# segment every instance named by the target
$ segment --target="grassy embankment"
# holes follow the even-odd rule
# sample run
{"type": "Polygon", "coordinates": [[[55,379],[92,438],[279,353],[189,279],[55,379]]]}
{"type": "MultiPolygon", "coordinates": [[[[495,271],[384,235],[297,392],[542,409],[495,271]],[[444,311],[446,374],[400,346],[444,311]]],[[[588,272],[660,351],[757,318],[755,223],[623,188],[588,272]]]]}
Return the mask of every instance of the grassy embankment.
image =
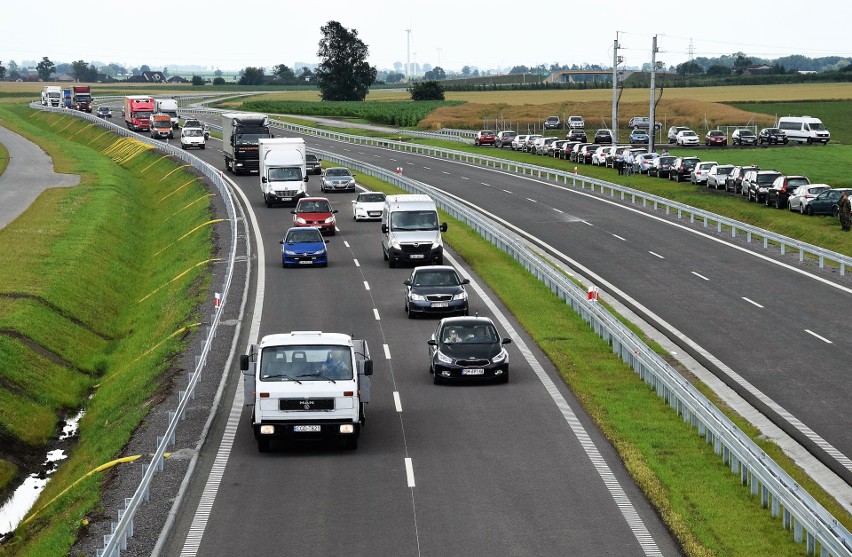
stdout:
{"type": "Polygon", "coordinates": [[[2,175],[8,165],[9,161],[9,152],[3,144],[0,144],[0,175],[2,175]]]}
{"type": "Polygon", "coordinates": [[[66,555],[85,517],[98,509],[103,472],[84,479],[49,505],[44,506],[92,469],[117,457],[150,406],[157,401],[164,378],[177,371],[173,362],[198,318],[194,318],[210,278],[212,225],[208,194],[196,177],[156,151],[132,139],[119,140],[114,134],[70,116],[35,112],[21,105],[0,104],[3,124],[42,146],[52,157],[57,171],[82,175],[80,186],[48,190],[18,219],[0,231],[0,268],[13,270],[0,275],[0,486],[8,488],[13,475],[25,471],[18,466],[40,462],[64,415],[85,407],[76,447],[51,480],[35,507],[36,517],[18,529],[13,539],[0,547],[0,555],[66,555]]]}
{"type": "MultiPolygon", "coordinates": [[[[780,519],[772,519],[770,515],[739,481],[705,441],[679,417],[611,351],[609,345],[597,336],[579,316],[566,310],[566,305],[517,263],[461,223],[444,215],[450,226],[444,238],[501,299],[549,357],[590,415],[618,451],[627,469],[690,556],[737,556],[742,555],[791,556],[804,554],[804,546],[793,542],[792,533],[783,531],[780,519]]],[[[852,519],[833,499],[816,485],[772,443],[761,438],[758,432],[742,418],[732,413],[703,385],[697,387],[719,406],[765,451],[849,528],[852,519]]],[[[402,193],[386,183],[362,174],[358,182],[379,192],[402,193]]]]}

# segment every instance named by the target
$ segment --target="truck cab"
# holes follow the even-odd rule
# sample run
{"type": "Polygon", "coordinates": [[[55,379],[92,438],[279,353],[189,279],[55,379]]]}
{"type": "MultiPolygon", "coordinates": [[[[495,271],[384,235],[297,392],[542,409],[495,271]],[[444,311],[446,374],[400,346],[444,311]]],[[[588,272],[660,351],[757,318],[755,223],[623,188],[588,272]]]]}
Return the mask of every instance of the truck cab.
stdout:
{"type": "Polygon", "coordinates": [[[251,346],[248,354],[241,356],[240,367],[244,376],[245,404],[253,407],[251,423],[259,452],[268,452],[271,440],[317,440],[340,439],[348,449],[355,449],[366,418],[366,406],[369,402],[373,363],[365,340],[352,339],[349,335],[316,331],[295,331],[288,333],[266,335],[256,344],[251,346]]]}
{"type": "Polygon", "coordinates": [[[267,115],[252,113],[222,113],[222,146],[225,162],[225,169],[237,175],[244,173],[259,173],[259,139],[275,137],[270,133],[267,115]]]}

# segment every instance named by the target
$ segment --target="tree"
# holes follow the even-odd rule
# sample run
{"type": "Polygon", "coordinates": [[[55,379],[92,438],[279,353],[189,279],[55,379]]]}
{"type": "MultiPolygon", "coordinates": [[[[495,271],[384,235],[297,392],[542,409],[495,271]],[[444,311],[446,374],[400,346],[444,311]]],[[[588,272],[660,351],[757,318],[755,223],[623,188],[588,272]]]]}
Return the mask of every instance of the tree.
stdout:
{"type": "Polygon", "coordinates": [[[219,69],[217,68],[214,72],[214,77],[221,77],[223,76],[223,72],[219,69]]]}
{"type": "Polygon", "coordinates": [[[370,86],[376,79],[377,69],[367,64],[368,46],[358,38],[357,29],[348,30],[337,21],[330,21],[321,28],[322,38],[319,43],[318,55],[322,61],[316,72],[321,99],[331,101],[364,101],[370,86]]]}
{"type": "Polygon", "coordinates": [[[289,85],[296,83],[297,79],[295,72],[290,68],[287,65],[281,64],[273,67],[273,74],[277,75],[281,80],[284,84],[289,85]]]}
{"type": "Polygon", "coordinates": [[[471,67],[466,65],[462,67],[461,73],[464,77],[468,77],[471,75],[472,71],[471,67]]]}
{"type": "Polygon", "coordinates": [[[411,99],[415,101],[437,100],[441,101],[444,100],[444,88],[436,81],[432,80],[430,81],[423,81],[415,83],[413,85],[409,90],[411,94],[411,99]]]}
{"type": "Polygon", "coordinates": [[[511,74],[522,74],[529,73],[529,69],[528,67],[524,65],[519,65],[521,66],[515,66],[508,72],[511,74]]]}
{"type": "Polygon", "coordinates": [[[733,69],[736,74],[741,75],[748,66],[752,64],[752,60],[741,53],[739,53],[734,61],[733,65],[733,69]]]}
{"type": "Polygon", "coordinates": [[[436,66],[435,68],[429,71],[425,72],[424,77],[427,80],[442,80],[446,79],[446,74],[443,68],[436,66]]]}
{"type": "Polygon", "coordinates": [[[98,75],[98,68],[95,66],[90,64],[82,74],[81,81],[88,82],[92,83],[97,81],[98,75]]]}
{"type": "Polygon", "coordinates": [[[238,82],[241,85],[260,85],[264,83],[265,72],[262,67],[247,67],[241,71],[241,76],[238,82]]]}
{"type": "Polygon", "coordinates": [[[225,80],[222,76],[216,76],[213,80],[212,84],[215,85],[225,85],[226,81],[225,80]]]}
{"type": "Polygon", "coordinates": [[[39,76],[42,81],[47,81],[50,79],[50,75],[55,72],[55,65],[49,58],[45,56],[37,65],[37,71],[39,76]]]}
{"type": "Polygon", "coordinates": [[[150,72],[151,70],[149,66],[144,64],[140,66],[139,71],[141,73],[150,72]]]}
{"type": "Polygon", "coordinates": [[[8,68],[9,79],[14,81],[20,78],[20,74],[18,65],[14,60],[10,60],[8,68]]]}
{"type": "Polygon", "coordinates": [[[706,73],[707,76],[727,76],[731,74],[731,68],[720,64],[714,64],[707,68],[706,73]]]}
{"type": "Polygon", "coordinates": [[[2,61],[0,61],[0,79],[4,79],[6,74],[6,67],[2,65],[2,61]]]}
{"type": "Polygon", "coordinates": [[[204,78],[198,75],[193,75],[191,79],[191,84],[194,86],[203,86],[204,84],[204,78]]]}
{"type": "Polygon", "coordinates": [[[387,74],[385,81],[387,83],[399,83],[405,80],[405,74],[392,72],[387,74]]]}
{"type": "Polygon", "coordinates": [[[689,76],[700,75],[704,73],[703,68],[699,64],[694,61],[690,61],[677,65],[677,74],[683,76],[689,76]]]}
{"type": "Polygon", "coordinates": [[[311,69],[306,66],[301,68],[301,72],[298,78],[298,83],[309,84],[317,84],[317,76],[311,69]]]}
{"type": "Polygon", "coordinates": [[[71,63],[71,72],[76,81],[84,81],[86,74],[88,70],[88,64],[83,60],[78,60],[71,63]]]}

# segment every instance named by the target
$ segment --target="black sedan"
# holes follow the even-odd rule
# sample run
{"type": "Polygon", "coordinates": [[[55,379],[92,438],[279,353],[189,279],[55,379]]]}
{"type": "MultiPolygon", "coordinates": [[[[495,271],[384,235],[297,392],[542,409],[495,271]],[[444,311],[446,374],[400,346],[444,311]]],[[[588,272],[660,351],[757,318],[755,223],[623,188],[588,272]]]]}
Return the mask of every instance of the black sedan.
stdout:
{"type": "Polygon", "coordinates": [[[596,144],[609,144],[613,142],[613,137],[610,129],[599,129],[595,131],[594,142],[596,144]]]}
{"type": "Polygon", "coordinates": [[[449,317],[441,320],[428,342],[430,357],[430,372],[433,376],[435,385],[448,381],[465,381],[487,379],[493,379],[506,383],[509,378],[509,356],[503,345],[510,343],[511,338],[501,338],[491,319],[484,317],[449,317]]]}
{"type": "Polygon", "coordinates": [[[576,128],[569,131],[566,135],[566,139],[570,141],[577,141],[586,142],[588,139],[585,130],[581,128],[576,128]]]}
{"type": "Polygon", "coordinates": [[[462,279],[452,266],[441,265],[415,267],[409,278],[404,281],[405,288],[405,309],[410,319],[420,315],[444,315],[451,314],[468,315],[468,298],[464,285],[469,283],[469,279],[462,279]]]}
{"type": "Polygon", "coordinates": [[[786,144],[789,142],[785,132],[778,128],[764,128],[759,132],[758,139],[759,144],[786,144]]]}
{"type": "Polygon", "coordinates": [[[838,203],[844,191],[848,195],[852,195],[852,189],[846,189],[838,188],[824,191],[811,200],[805,207],[805,213],[808,215],[830,215],[837,217],[839,213],[838,203]]]}

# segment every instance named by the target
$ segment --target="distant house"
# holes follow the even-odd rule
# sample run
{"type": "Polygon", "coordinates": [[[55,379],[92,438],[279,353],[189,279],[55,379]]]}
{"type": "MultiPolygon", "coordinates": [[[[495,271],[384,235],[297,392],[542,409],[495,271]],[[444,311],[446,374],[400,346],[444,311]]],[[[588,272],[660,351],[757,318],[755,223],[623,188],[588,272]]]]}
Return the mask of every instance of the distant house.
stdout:
{"type": "Polygon", "coordinates": [[[183,77],[178,75],[168,77],[167,82],[170,83],[188,83],[189,81],[183,77]]]}
{"type": "Polygon", "coordinates": [[[146,71],[138,75],[132,76],[127,79],[127,82],[136,83],[165,83],[167,80],[166,76],[160,71],[146,71]]]}
{"type": "Polygon", "coordinates": [[[76,80],[75,79],[72,75],[67,73],[62,73],[64,74],[57,75],[54,79],[55,81],[60,82],[73,82],[76,80]]]}
{"type": "Polygon", "coordinates": [[[743,75],[759,75],[771,73],[772,67],[765,64],[751,64],[753,65],[746,66],[743,71],[743,75]]]}

